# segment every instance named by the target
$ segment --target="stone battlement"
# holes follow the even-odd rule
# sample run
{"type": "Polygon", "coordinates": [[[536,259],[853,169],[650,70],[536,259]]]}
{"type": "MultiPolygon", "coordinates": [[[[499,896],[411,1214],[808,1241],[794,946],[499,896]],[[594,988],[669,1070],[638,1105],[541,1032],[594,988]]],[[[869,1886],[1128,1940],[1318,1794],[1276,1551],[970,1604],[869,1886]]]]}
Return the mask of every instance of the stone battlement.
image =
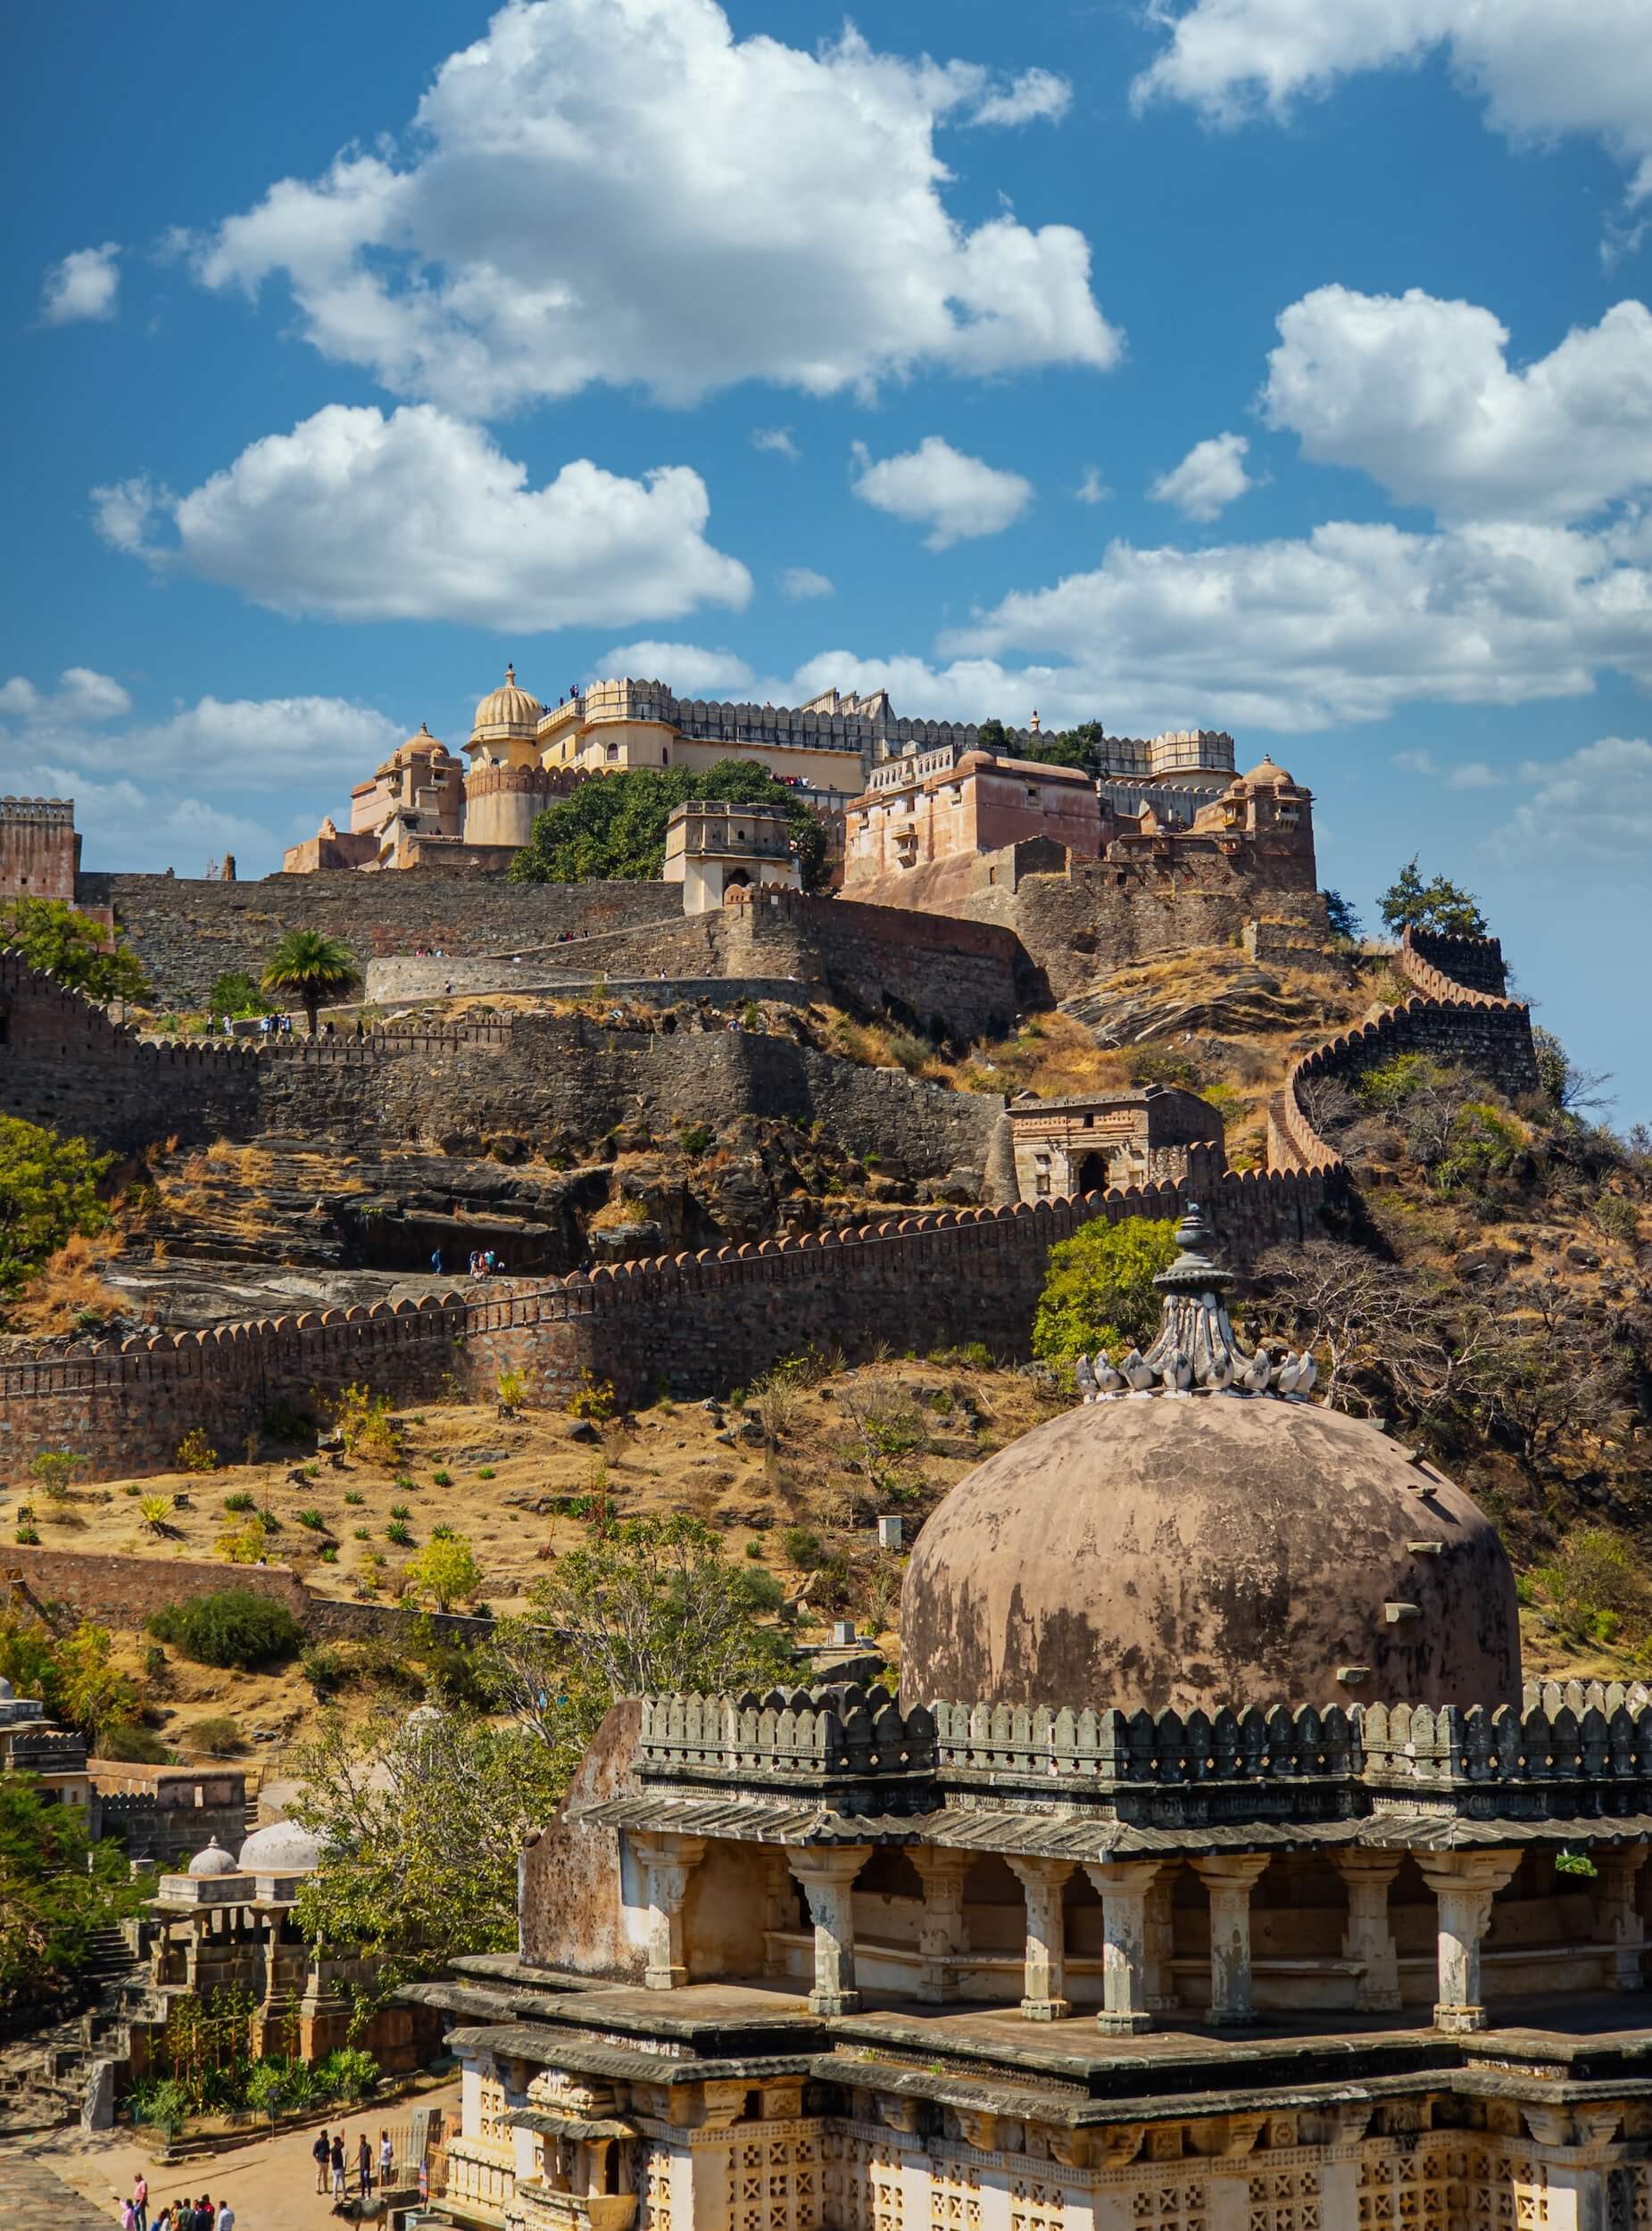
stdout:
{"type": "MultiPolygon", "coordinates": [[[[885,1342],[923,1349],[983,1339],[1007,1354],[1025,1351],[1050,1246],[1094,1218],[1179,1217],[1186,1188],[1166,1183],[1072,1199],[908,1215],[875,1224],[598,1267],[588,1276],[522,1283],[505,1293],[444,1296],[103,1344],[0,1365],[0,1468],[22,1469],[43,1447],[68,1447],[86,1455],[90,1477],[118,1478],[170,1468],[183,1436],[197,1426],[229,1447],[280,1401],[300,1409],[355,1381],[401,1402],[432,1398],[444,1390],[490,1399],[500,1371],[521,1370],[533,1403],[561,1407],[590,1376],[612,1382],[622,1403],[647,1401],[663,1373],[675,1395],[719,1392],[788,1356],[834,1344],[855,1360],[885,1342]]],[[[1329,1183],[1320,1174],[1241,1174],[1200,1193],[1210,1220],[1240,1260],[1316,1230],[1329,1183]]]]}
{"type": "Polygon", "coordinates": [[[1419,994],[1307,1054],[1296,1063],[1269,1112],[1269,1163],[1273,1168],[1341,1172],[1345,1167],[1334,1147],[1318,1134],[1300,1099],[1300,1087],[1318,1077],[1355,1077],[1404,1053],[1426,1053],[1482,1074],[1512,1099],[1537,1090],[1539,1081],[1528,1008],[1503,996],[1504,967],[1498,941],[1422,936],[1407,929],[1397,955],[1398,966],[1419,994]]]}
{"type": "Polygon", "coordinates": [[[73,800],[21,797],[8,794],[0,798],[0,825],[46,825],[73,827],[73,800]]]}

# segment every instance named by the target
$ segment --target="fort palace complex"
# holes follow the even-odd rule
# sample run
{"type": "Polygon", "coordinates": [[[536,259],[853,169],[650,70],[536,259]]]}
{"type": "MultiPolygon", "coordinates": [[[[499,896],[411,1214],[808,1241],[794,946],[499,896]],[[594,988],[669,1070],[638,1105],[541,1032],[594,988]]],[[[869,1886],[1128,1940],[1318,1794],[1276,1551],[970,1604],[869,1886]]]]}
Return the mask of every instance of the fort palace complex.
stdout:
{"type": "MultiPolygon", "coordinates": [[[[343,937],[360,958],[374,1013],[322,1037],[189,1038],[108,1012],[0,951],[0,1108],[167,1170],[205,1149],[253,1147],[265,1189],[237,1228],[240,1259],[403,1273],[497,1240],[509,1279],[120,1338],[79,1332],[0,1360],[0,1458],[72,1447],[92,1481],[168,1471],[189,1432],[234,1447],[270,1412],[364,1384],[394,1402],[492,1398],[505,1373],[550,1410],[601,1378],[620,1406],[726,1393],[811,1346],[857,1359],[971,1343],[1024,1356],[1051,1246],[1095,1220],[1175,1219],[1158,1334],[1146,1352],[1082,1360],[1074,1406],[978,1464],[927,1518],[904,1572],[898,1673],[848,1634],[828,1676],[733,1696],[630,1697],[609,1712],[560,1811],[521,1853],[517,1949],[461,1960],[376,2016],[375,2045],[398,2068],[446,2043],[463,2065],[461,2109],[421,2122],[426,2216],[484,2231],[1624,2231],[1652,2223],[1652,2047],[1645,1977],[1652,1702],[1639,1688],[1524,1685],[1513,1573],[1493,1523],[1448,1477],[1380,1429],[1314,1401],[1312,1365],[1242,1345],[1226,1306],[1236,1274],[1352,1212],[1353,1174],[1315,1124],[1321,1087],[1413,1052],[1451,1061],[1515,1098],[1536,1084],[1533,1038],[1495,941],[1407,933],[1391,960],[1399,995],[1324,1043],[1302,1037],[1266,1113],[1266,1166],[1234,1169],[1220,1109],[1180,1084],[1049,1099],[967,1090],[852,1060],[790,1023],[822,1005],[962,1051],[1057,1005],[1079,1016],[1106,971],[1202,955],[1336,978],[1306,790],[1267,758],[1241,774],[1225,734],[1105,741],[1098,775],[1038,762],[1034,727],[986,751],[974,728],[896,720],[884,697],[780,709],[679,701],[656,683],[596,683],[547,709],[508,676],[478,707],[467,766],[422,729],[353,792],[352,810],[255,883],[83,869],[67,800],[0,800],[0,897],[70,898],[117,929],[169,1008],[192,1008],[294,927],[343,937]],[[839,889],[803,892],[782,815],[693,800],[674,812],[658,883],[519,883],[501,875],[547,802],[612,767],[705,766],[755,758],[842,824],[839,889]],[[779,1190],[598,1231],[621,1149],[701,1132],[875,1167],[889,1208],[853,1225],[789,1217],[779,1190]]],[[[148,2011],[125,2024],[125,2075],[160,2052],[169,1993],[250,1988],[263,2036],[294,2017],[318,2052],[345,2035],[352,1956],[303,1945],[292,1908],[317,1847],[281,1823],[243,1836],[233,1787],[187,1864],[171,1785],[128,1787],[14,1699],[0,1699],[0,1772],[44,1761],[62,1799],[129,1820],[170,1868],[138,1933],[148,2011]]],[[[105,1615],[212,1588],[213,1567],[18,1545],[10,1585],[105,1615]]],[[[354,1614],[270,1568],[247,1583],[326,1620],[354,1614]]]]}
{"type": "Polygon", "coordinates": [[[1173,733],[1150,740],[1104,738],[1101,780],[1019,755],[1040,734],[1037,714],[995,754],[981,751],[974,724],[897,719],[884,692],[861,699],[826,691],[799,709],[677,698],[660,681],[599,680],[545,707],[507,669],[505,683],[479,701],[467,747],[469,767],[422,727],[352,792],[348,830],[325,821],[317,836],[286,852],[288,872],[393,867],[502,869],[527,841],[535,815],[588,775],[635,768],[705,768],[729,756],[754,761],[804,793],[831,824],[847,824],[846,876],[862,881],[959,852],[991,851],[1021,838],[1045,835],[1093,858],[1114,836],[1186,827],[1224,794],[1234,773],[1233,737],[1215,732],[1173,733]]]}

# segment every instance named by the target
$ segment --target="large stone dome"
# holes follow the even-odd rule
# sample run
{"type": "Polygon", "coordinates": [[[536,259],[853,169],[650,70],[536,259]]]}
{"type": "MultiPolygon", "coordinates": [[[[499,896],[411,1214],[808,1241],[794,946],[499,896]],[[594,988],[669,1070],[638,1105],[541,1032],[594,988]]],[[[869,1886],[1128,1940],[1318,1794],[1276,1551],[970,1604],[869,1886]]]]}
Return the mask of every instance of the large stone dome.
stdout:
{"type": "Polygon", "coordinates": [[[923,1530],[909,1565],[901,1602],[902,1699],[1177,1710],[1382,1702],[1519,1703],[1519,1624],[1512,1572],[1495,1529],[1467,1495],[1368,1423],[1315,1405],[1259,1393],[1139,1394],[1089,1403],[1029,1432],[959,1481],[923,1530]]]}

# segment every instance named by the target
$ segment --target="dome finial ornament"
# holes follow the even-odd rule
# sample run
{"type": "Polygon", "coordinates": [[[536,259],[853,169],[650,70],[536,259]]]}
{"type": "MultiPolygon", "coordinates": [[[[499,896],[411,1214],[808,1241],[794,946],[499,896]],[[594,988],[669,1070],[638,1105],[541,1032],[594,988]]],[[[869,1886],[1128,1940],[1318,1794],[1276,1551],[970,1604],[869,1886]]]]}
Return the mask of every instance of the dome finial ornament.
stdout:
{"type": "Polygon", "coordinates": [[[1075,1378],[1083,1402],[1112,1399],[1126,1389],[1133,1395],[1258,1394],[1272,1391],[1287,1398],[1306,1399],[1318,1375],[1310,1354],[1291,1352],[1276,1366],[1263,1348],[1249,1355],[1239,1345],[1227,1314],[1225,1297],[1234,1282],[1234,1273],[1214,1258],[1215,1238],[1198,1203],[1190,1201],[1176,1228],[1177,1256],[1152,1281],[1164,1298],[1160,1330],[1144,1356],[1133,1347],[1115,1370],[1104,1354],[1083,1361],[1075,1378]]]}

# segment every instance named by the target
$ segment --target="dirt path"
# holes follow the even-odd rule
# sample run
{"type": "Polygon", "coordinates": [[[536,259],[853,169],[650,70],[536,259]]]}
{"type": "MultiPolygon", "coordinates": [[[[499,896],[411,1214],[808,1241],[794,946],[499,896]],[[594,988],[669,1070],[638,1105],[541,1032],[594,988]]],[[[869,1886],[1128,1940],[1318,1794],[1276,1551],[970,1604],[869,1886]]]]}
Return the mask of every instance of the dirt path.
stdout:
{"type": "MultiPolygon", "coordinates": [[[[140,2166],[150,2182],[151,2216],[170,2201],[209,2192],[215,2202],[228,2197],[236,2212],[237,2231],[333,2231],[332,2201],[314,2192],[315,2174],[311,2151],[318,2130],[313,2125],[250,2141],[236,2150],[157,2167],[147,2134],[124,2130],[92,2138],[64,2133],[0,2153],[0,2194],[8,2231],[36,2231],[27,2216],[13,2216],[8,2188],[8,2159],[17,2163],[20,2182],[25,2169],[50,2172],[91,2205],[87,2222],[118,2220],[119,2207],[140,2166]]],[[[376,2150],[380,2127],[405,2126],[410,2105],[403,2100],[350,2111],[342,2121],[351,2158],[363,2129],[376,2150]]],[[[458,2082],[417,2095],[421,2107],[457,2109],[460,2093],[458,2082]]],[[[74,2217],[41,2215],[38,2231],[81,2231],[74,2217]]]]}

